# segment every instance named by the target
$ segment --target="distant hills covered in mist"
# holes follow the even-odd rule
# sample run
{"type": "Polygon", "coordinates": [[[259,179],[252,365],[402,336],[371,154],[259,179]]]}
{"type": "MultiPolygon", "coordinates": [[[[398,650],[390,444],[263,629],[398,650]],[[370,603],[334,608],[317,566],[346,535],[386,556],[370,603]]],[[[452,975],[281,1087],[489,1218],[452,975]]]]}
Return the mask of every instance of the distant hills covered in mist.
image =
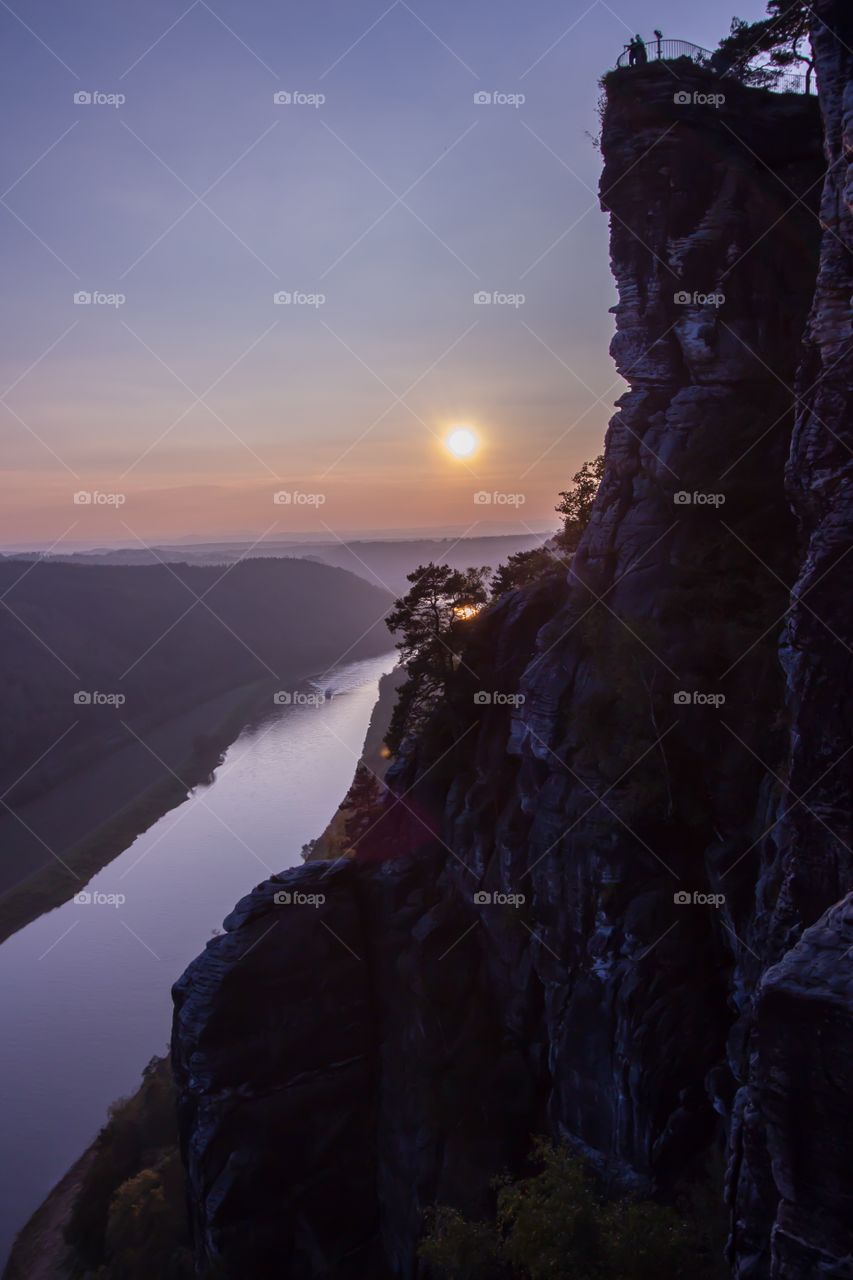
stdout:
{"type": "MultiPolygon", "coordinates": [[[[418,565],[429,561],[446,562],[452,567],[463,568],[473,564],[495,567],[513,553],[540,545],[548,534],[530,531],[521,534],[462,537],[442,536],[337,540],[315,540],[309,537],[272,542],[196,542],[155,546],[89,550],[44,557],[48,562],[82,565],[151,565],[159,563],[198,565],[228,565],[249,556],[254,559],[285,558],[306,559],[347,570],[395,594],[406,590],[406,574],[418,565]]],[[[40,552],[17,552],[10,559],[31,561],[39,558],[40,552]]]]}
{"type": "Polygon", "coordinates": [[[0,681],[0,781],[9,786],[26,770],[25,788],[45,784],[74,758],[84,762],[126,736],[120,721],[130,722],[140,731],[235,687],[267,680],[282,686],[338,663],[387,651],[393,644],[382,619],[392,600],[388,592],[335,567],[298,559],[251,559],[229,566],[92,564],[83,559],[73,563],[0,561],[0,591],[6,607],[0,613],[0,643],[5,660],[0,681]],[[55,740],[67,730],[69,739],[54,751],[55,740]]]}

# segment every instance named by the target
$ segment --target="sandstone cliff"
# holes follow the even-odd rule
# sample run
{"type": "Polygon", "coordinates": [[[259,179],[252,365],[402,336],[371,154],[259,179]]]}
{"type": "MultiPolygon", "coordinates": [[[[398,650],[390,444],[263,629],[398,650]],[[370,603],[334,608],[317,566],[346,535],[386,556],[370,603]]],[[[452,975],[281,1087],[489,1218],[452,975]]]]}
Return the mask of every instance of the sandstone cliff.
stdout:
{"type": "Polygon", "coordinates": [[[732,1274],[786,1280],[853,1275],[841,1144],[850,1134],[850,907],[834,905],[848,888],[850,704],[843,701],[850,628],[842,597],[850,538],[850,217],[843,129],[853,110],[849,71],[850,22],[837,4],[819,3],[816,42],[830,173],[822,193],[821,126],[815,101],[726,84],[723,104],[702,101],[720,86],[700,69],[683,69],[675,97],[670,70],[653,66],[608,76],[601,195],[611,221],[611,260],[619,291],[612,356],[629,386],[607,431],[605,475],[592,521],[566,578],[512,593],[480,617],[445,701],[388,772],[386,806],[347,865],[312,864],[257,887],[175,987],[174,1058],[198,1259],[230,1276],[415,1278],[423,1209],[437,1200],[485,1214],[494,1172],[522,1161],[532,1132],[549,1132],[578,1146],[613,1187],[663,1193],[706,1174],[710,1154],[725,1155],[732,1274]],[[522,706],[477,699],[481,692],[524,694],[522,706]]]}

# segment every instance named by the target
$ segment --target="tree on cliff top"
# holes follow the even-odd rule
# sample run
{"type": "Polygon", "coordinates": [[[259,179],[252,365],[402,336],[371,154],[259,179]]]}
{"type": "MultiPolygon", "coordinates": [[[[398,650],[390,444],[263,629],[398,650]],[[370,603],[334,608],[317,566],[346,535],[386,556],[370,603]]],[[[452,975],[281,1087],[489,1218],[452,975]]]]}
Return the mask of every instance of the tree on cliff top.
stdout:
{"type": "Polygon", "coordinates": [[[772,84],[774,78],[797,63],[806,67],[806,92],[810,89],[814,65],[809,42],[809,28],[810,6],[803,0],[769,0],[766,18],[751,22],[736,17],[732,19],[730,34],[721,41],[713,60],[715,68],[724,73],[730,72],[748,83],[772,84]]]}

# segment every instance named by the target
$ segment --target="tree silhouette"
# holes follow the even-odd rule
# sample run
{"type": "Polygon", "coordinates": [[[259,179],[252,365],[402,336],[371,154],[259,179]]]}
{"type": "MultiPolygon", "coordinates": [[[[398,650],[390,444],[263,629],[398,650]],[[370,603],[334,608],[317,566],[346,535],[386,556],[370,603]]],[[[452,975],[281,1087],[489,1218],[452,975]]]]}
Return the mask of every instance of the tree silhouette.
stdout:
{"type": "Polygon", "coordinates": [[[814,65],[809,43],[809,23],[810,9],[805,0],[769,0],[766,18],[751,22],[736,17],[732,19],[730,34],[722,40],[713,58],[714,69],[724,73],[729,72],[748,83],[771,84],[787,68],[798,62],[806,66],[806,93],[810,90],[814,65]]]}
{"type": "Polygon", "coordinates": [[[604,472],[604,456],[602,453],[592,460],[585,462],[573,477],[573,487],[559,493],[560,501],[554,510],[563,517],[564,523],[563,531],[557,536],[557,542],[563,550],[574,551],[591,517],[593,503],[604,472]]]}
{"type": "Polygon", "coordinates": [[[442,692],[446,681],[458,663],[465,629],[488,598],[487,583],[490,573],[489,567],[472,567],[462,570],[431,562],[415,569],[406,579],[413,584],[404,597],[397,600],[386,620],[389,630],[399,637],[397,647],[409,678],[400,689],[386,744],[393,752],[397,749],[404,732],[419,720],[442,692]]]}

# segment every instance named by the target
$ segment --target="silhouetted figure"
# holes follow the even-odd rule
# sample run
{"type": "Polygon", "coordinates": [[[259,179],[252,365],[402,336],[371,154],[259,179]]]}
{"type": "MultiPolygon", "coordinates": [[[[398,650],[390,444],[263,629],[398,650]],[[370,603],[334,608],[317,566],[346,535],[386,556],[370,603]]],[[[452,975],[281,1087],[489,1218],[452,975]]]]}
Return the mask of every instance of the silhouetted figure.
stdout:
{"type": "Polygon", "coordinates": [[[634,61],[633,65],[642,66],[647,64],[648,58],[646,46],[641,36],[637,34],[632,42],[634,46],[634,61]]]}
{"type": "Polygon", "coordinates": [[[636,64],[636,42],[634,37],[632,37],[629,43],[625,47],[628,54],[628,64],[630,68],[636,64]]]}

